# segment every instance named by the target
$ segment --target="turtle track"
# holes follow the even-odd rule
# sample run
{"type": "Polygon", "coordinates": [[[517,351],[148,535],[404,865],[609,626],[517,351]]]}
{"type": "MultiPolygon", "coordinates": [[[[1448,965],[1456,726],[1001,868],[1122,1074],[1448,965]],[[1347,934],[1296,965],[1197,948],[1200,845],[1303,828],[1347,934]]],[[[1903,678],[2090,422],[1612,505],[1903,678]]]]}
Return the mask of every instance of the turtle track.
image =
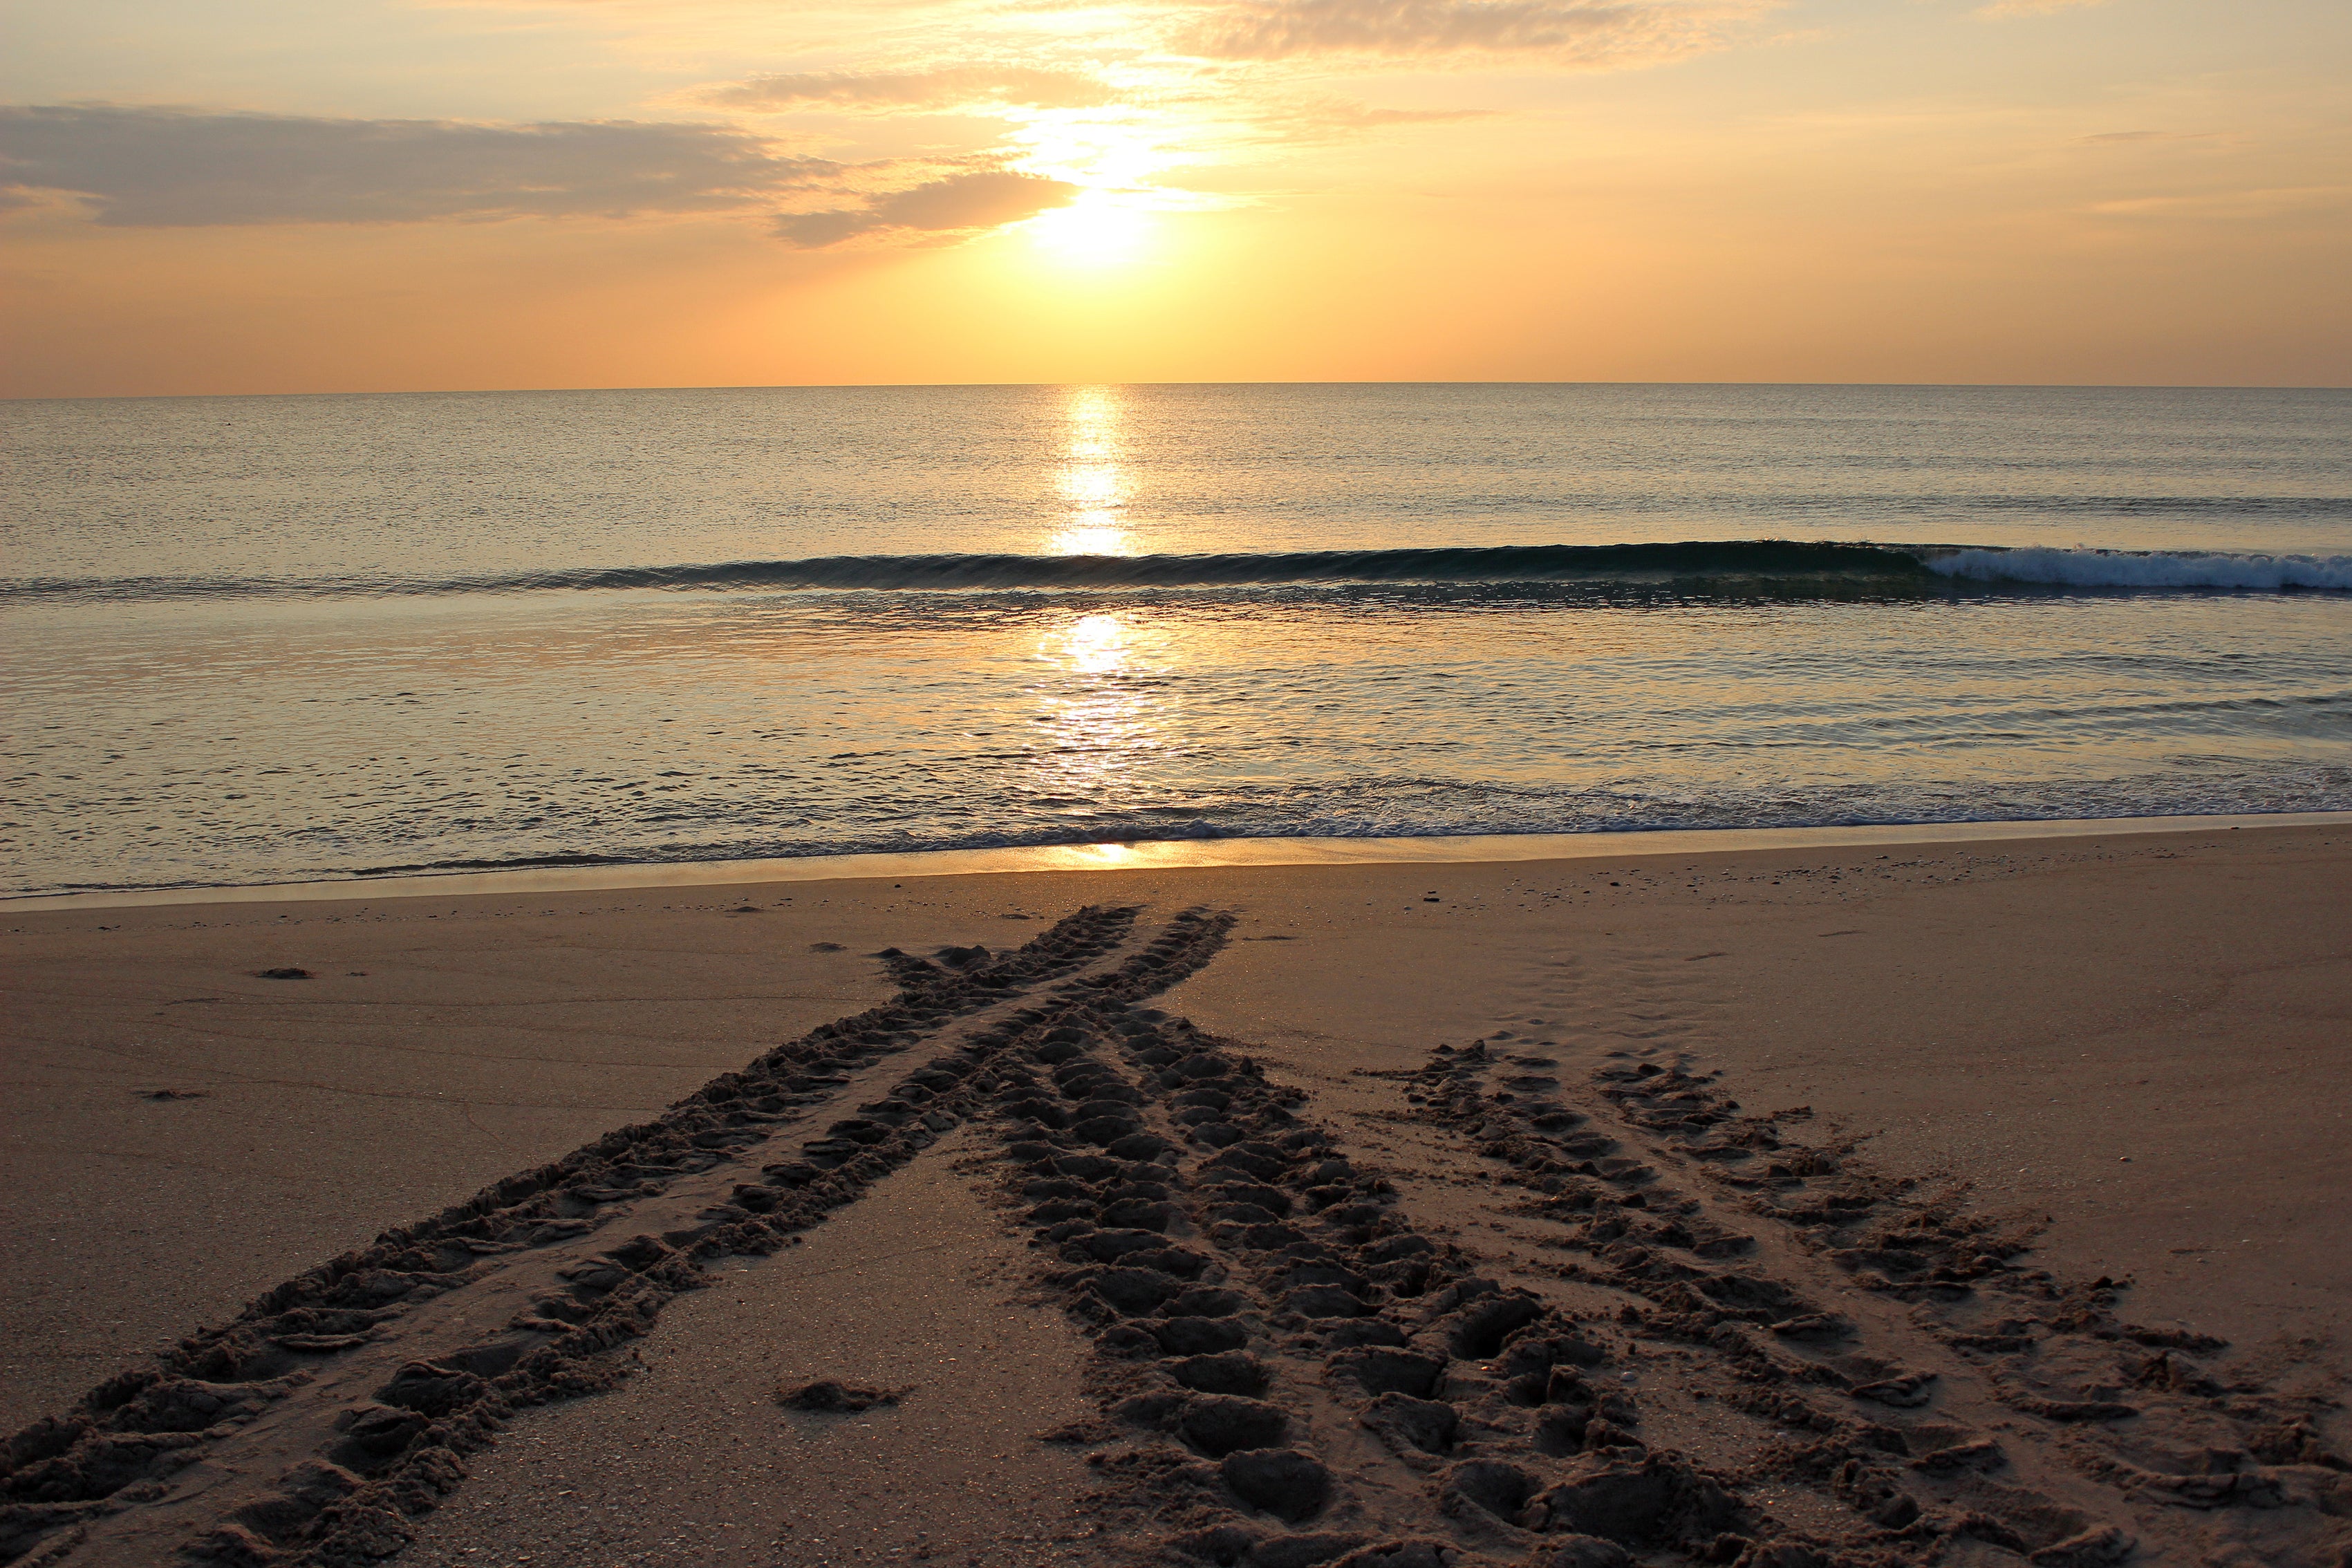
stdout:
{"type": "Polygon", "coordinates": [[[2096,1568],[2126,1562],[2334,1568],[2352,1559],[2352,1478],[2319,1431],[2329,1406],[2277,1394],[2221,1364],[2218,1341],[2125,1321],[2118,1281],[2070,1286],[2024,1262],[2032,1234],[1973,1213],[1959,1192],[1886,1176],[1798,1111],[1745,1115],[1715,1076],[1612,1051],[1590,1079],[1565,1087],[1557,1058],[1486,1041],[1394,1074],[1404,1124],[1447,1149],[1433,1177],[1352,1160],[1300,1090],[1272,1081],[1250,1048],[1146,1005],[1216,955],[1234,917],[1190,910],[1137,946],[1131,910],[1086,910],[1012,956],[884,954],[905,990],[891,1005],[813,1032],[671,1109],[268,1293],[240,1317],[17,1436],[6,1461],[0,1544],[40,1561],[362,1563],[394,1554],[513,1410],[605,1387],[628,1370],[624,1347],[716,1257],[782,1247],[963,1121],[983,1135],[957,1163],[999,1184],[1038,1253],[1037,1287],[1085,1329],[1097,1419],[1048,1436],[1089,1449],[1092,1561],[1278,1568],[1606,1568],[1706,1563],[1735,1568],[2096,1568]],[[863,1100],[809,1137],[786,1131],[863,1100]]]}
{"type": "Polygon", "coordinates": [[[703,1265],[730,1253],[770,1254],[848,1204],[964,1119],[979,1068],[1017,1030],[1085,996],[1141,996],[1187,973],[1162,938],[1120,963],[1138,910],[1087,907],[1010,953],[947,948],[940,964],[890,949],[881,955],[901,989],[888,1003],[817,1028],[707,1084],[651,1121],[625,1128],[265,1291],[226,1326],[202,1331],[13,1436],[0,1462],[0,1562],[152,1563],[172,1557],[222,1563],[354,1565],[394,1555],[515,1410],[607,1387],[630,1369],[620,1349],[647,1331],[668,1300],[704,1282],[703,1265]],[[795,1140],[812,1120],[855,1103],[855,1112],[795,1140]]]}
{"type": "Polygon", "coordinates": [[[1803,1526],[1754,1511],[1755,1547],[1711,1544],[1706,1561],[1901,1566],[1958,1561],[2083,1568],[2130,1561],[2333,1567],[2352,1559],[2352,1478],[2314,1426],[2326,1408],[2205,1365],[2225,1344],[2192,1331],[2137,1326],[2117,1315],[2128,1281],[2070,1284],[2026,1263],[2033,1229],[1976,1213],[1958,1187],[1890,1176],[1857,1155],[1852,1141],[1800,1139],[1809,1109],[1749,1116],[1710,1074],[1612,1051],[1575,1105],[1559,1091],[1555,1058],[1484,1041],[1459,1052],[1441,1047],[1406,1085],[1421,1116],[1454,1129],[1527,1194],[1520,1205],[1560,1277],[1617,1296],[1616,1326],[1652,1364],[1668,1362],[1680,1384],[1778,1429],[1722,1477],[1736,1493],[1806,1491],[1803,1526]]]}
{"type": "Polygon", "coordinates": [[[1090,1506],[1150,1558],[1260,1568],[1436,1568],[1449,1563],[1539,1561],[1567,1568],[1623,1568],[1639,1551],[1709,1551],[1757,1519],[1721,1478],[1684,1455],[1644,1446],[1610,1338],[1535,1292],[1495,1279],[1471,1253],[1412,1228],[1388,1177],[1357,1165],[1242,1047],[1150,1008],[1094,1006],[1023,1041],[992,1068],[998,1130],[1012,1168],[1006,1179],[1042,1253],[1040,1282],[1092,1335],[1098,1422],[1059,1436],[1088,1445],[1102,1483],[1090,1506]]]}
{"type": "Polygon", "coordinates": [[[1551,1568],[1706,1563],[1739,1568],[1920,1568],[1941,1563],[2093,1568],[2131,1561],[2338,1567],[2351,1544],[2352,1479],[2314,1427],[2320,1407],[2215,1377],[2195,1359],[2224,1348],[2197,1334],[2137,1327],[2117,1317],[2118,1282],[2073,1287],[2021,1262],[2032,1234],[1971,1212],[1960,1194],[1877,1173],[1846,1144],[1799,1140],[1810,1111],[1745,1116],[1711,1077],[1616,1056],[1570,1101],[1551,1057],[1441,1047],[1402,1079],[1413,1119],[1465,1144],[1461,1159],[1507,1192],[1536,1246],[1500,1252],[1448,1238],[1412,1185],[1351,1161],[1297,1090],[1272,1083],[1246,1047],[1151,1009],[1104,1000],[1024,1037],[991,1069],[996,1127],[1041,1264],[1039,1282],[1091,1335],[1097,1422],[1058,1436],[1087,1446],[1101,1483],[1089,1507],[1137,1558],[1243,1568],[1429,1568],[1507,1563],[1551,1568]]]}

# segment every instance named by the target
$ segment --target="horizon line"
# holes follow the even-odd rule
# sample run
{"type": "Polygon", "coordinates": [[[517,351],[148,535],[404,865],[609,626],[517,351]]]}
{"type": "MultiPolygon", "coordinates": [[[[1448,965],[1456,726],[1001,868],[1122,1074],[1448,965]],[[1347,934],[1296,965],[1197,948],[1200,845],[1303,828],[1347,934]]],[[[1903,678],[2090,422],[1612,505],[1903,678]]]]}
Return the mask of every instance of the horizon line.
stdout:
{"type": "Polygon", "coordinates": [[[1948,381],[1592,380],[1498,378],[1434,379],[1241,379],[882,382],[604,384],[394,388],[262,392],[0,394],[0,403],[449,396],[549,395],[599,393],[996,390],[1069,390],[1088,388],[1239,387],[1494,387],[1844,389],[2156,392],[2160,391],[2274,392],[2348,392],[2352,383],[2168,382],[2164,383],[1948,381]]]}

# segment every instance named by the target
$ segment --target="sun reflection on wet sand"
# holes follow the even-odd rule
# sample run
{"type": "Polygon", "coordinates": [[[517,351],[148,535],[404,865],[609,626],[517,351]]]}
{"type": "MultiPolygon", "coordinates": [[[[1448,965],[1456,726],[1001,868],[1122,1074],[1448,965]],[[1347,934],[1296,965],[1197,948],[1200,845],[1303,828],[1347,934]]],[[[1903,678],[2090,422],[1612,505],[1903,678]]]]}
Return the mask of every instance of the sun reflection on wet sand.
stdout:
{"type": "Polygon", "coordinates": [[[1069,428],[1058,488],[1070,507],[1048,544],[1056,554],[1129,554],[1134,552],[1122,521],[1129,492],[1129,479],[1118,462],[1122,405],[1118,391],[1108,388],[1083,388],[1071,391],[1066,407],[1069,428]]]}

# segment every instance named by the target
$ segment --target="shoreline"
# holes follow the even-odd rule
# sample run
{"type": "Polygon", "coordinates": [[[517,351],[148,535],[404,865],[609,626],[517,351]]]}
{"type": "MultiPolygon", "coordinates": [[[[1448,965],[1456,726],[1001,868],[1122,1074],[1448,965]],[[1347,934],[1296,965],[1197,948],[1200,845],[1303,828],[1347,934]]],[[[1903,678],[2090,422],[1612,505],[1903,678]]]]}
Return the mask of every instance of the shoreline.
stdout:
{"type": "Polygon", "coordinates": [[[114,909],[637,889],[1045,872],[1174,870],[1187,868],[1485,864],[1664,855],[1998,842],[2140,834],[2352,826],[2352,811],[1734,828],[1368,837],[1278,837],[1125,841],[1001,847],[411,873],[282,882],[0,895],[0,911],[114,909]]]}

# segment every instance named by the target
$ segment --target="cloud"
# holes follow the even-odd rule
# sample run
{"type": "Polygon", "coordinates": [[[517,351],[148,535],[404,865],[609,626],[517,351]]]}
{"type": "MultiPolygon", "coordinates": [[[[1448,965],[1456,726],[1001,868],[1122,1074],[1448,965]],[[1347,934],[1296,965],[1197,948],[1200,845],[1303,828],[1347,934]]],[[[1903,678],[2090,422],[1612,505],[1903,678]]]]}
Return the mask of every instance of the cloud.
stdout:
{"type": "Polygon", "coordinates": [[[2004,19],[2047,15],[2105,4],[2108,0],[1992,0],[1994,2],[1981,6],[1973,14],[1983,19],[2004,19]]]}
{"type": "Polygon", "coordinates": [[[1277,155],[1307,148],[1354,143],[1392,132],[1427,127],[1489,121],[1507,117],[1508,110],[1476,109],[1410,109],[1375,108],[1346,100],[1303,98],[1255,104],[1249,113],[1220,125],[1214,142],[1203,136],[1197,144],[1211,152],[1271,152],[1277,155]]]}
{"type": "Polygon", "coordinates": [[[835,165],[817,160],[776,156],[761,140],[740,131],[709,125],[605,121],[499,125],[433,121],[332,119],[118,106],[0,107],[0,187],[71,192],[85,199],[100,225],[131,226],[394,222],[520,216],[730,211],[833,174],[835,165]]]}
{"type": "Polygon", "coordinates": [[[1453,123],[1501,117],[1506,111],[1476,109],[1445,110],[1373,109],[1359,106],[1336,106],[1323,112],[1324,122],[1337,128],[1370,130],[1397,126],[1453,123]]]}
{"type": "Polygon", "coordinates": [[[2129,219],[2242,222],[2291,217],[2310,213],[2352,208],[2352,184],[2249,189],[2109,200],[2092,204],[2086,210],[2096,216],[2129,219]]]}
{"type": "Polygon", "coordinates": [[[1710,44],[1721,22],[1764,8],[1748,5],[1685,5],[1659,0],[1598,3],[1594,0],[1244,0],[1213,14],[1176,42],[1178,49],[1213,59],[1265,60],[1325,54],[1424,55],[1474,50],[1545,52],[1591,65],[1633,65],[1678,57],[1710,44]]]}
{"type": "Polygon", "coordinates": [[[899,73],[836,72],[770,75],[709,91],[705,100],[728,107],[776,110],[804,109],[935,110],[989,104],[1052,109],[1081,109],[1105,106],[1118,100],[1114,89],[1097,79],[1083,73],[1013,66],[978,66],[899,73]]]}
{"type": "Polygon", "coordinates": [[[775,223],[776,235],[803,248],[829,246],[856,237],[891,230],[940,232],[1002,226],[1068,204],[1077,194],[1079,187],[1058,180],[1009,171],[982,171],[951,175],[873,199],[865,207],[782,216],[775,223]]]}

